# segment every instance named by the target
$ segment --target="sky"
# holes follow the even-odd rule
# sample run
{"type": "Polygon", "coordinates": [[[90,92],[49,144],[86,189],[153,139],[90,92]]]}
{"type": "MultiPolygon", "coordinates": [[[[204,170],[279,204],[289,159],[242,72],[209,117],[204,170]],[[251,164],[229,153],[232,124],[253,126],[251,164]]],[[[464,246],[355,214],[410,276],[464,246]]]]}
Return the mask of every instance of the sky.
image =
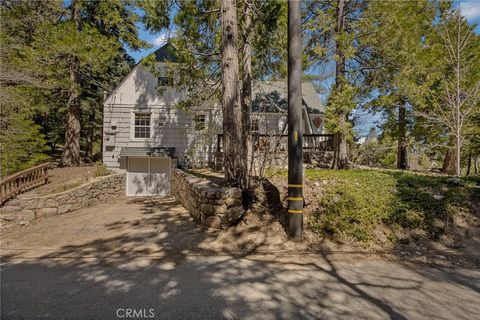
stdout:
{"type": "MultiPolygon", "coordinates": [[[[146,41],[152,45],[151,49],[146,49],[139,51],[134,51],[126,47],[128,53],[134,58],[136,62],[146,56],[160,47],[165,43],[169,36],[167,32],[152,34],[145,30],[144,26],[139,23],[139,34],[140,38],[146,41]]],[[[476,23],[477,25],[476,29],[477,34],[480,34],[480,0],[476,1],[458,1],[456,2],[460,7],[461,12],[467,19],[470,23],[476,23]]]]}
{"type": "MultiPolygon", "coordinates": [[[[128,54],[132,56],[135,60],[137,62],[163,45],[168,39],[170,35],[168,32],[164,32],[152,34],[145,30],[144,25],[139,24],[139,37],[149,43],[152,47],[148,49],[144,49],[139,51],[134,51],[126,47],[128,54]]],[[[459,6],[462,13],[470,24],[477,24],[475,30],[477,34],[480,34],[480,0],[475,1],[456,1],[455,5],[459,6]]],[[[357,136],[366,136],[372,127],[375,127],[382,121],[380,115],[373,115],[362,111],[356,110],[355,113],[357,124],[355,129],[357,136]]],[[[319,95],[323,102],[325,99],[325,95],[319,95]]]]}

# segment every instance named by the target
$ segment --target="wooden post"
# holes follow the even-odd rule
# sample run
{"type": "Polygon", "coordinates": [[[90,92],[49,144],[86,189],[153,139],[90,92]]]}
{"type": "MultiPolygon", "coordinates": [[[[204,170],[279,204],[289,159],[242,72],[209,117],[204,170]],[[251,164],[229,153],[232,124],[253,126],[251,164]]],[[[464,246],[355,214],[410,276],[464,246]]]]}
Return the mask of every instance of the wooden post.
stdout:
{"type": "Polygon", "coordinates": [[[303,206],[304,202],[303,195],[303,144],[302,111],[302,81],[301,52],[302,48],[301,41],[301,19],[300,8],[301,2],[297,0],[289,0],[288,3],[288,211],[289,215],[288,224],[288,228],[289,236],[293,238],[301,238],[303,231],[303,206]]]}

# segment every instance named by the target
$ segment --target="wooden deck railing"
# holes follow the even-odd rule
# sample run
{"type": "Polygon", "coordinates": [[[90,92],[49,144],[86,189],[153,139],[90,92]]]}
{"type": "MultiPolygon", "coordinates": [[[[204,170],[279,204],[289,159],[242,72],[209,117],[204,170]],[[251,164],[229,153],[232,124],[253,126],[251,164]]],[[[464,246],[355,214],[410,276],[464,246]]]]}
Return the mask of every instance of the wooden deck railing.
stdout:
{"type": "MultiPolygon", "coordinates": [[[[288,135],[282,134],[275,134],[271,135],[265,134],[252,134],[252,140],[255,151],[260,150],[265,150],[269,148],[274,148],[279,151],[288,151],[288,135]]],[[[313,151],[333,151],[334,147],[334,134],[303,134],[303,149],[313,151]]],[[[217,139],[217,152],[223,152],[223,134],[218,134],[217,139]]]]}
{"type": "Polygon", "coordinates": [[[9,199],[21,193],[38,186],[48,183],[48,170],[50,166],[50,163],[46,163],[27,169],[6,177],[6,178],[0,181],[0,204],[2,204],[9,199]]]}

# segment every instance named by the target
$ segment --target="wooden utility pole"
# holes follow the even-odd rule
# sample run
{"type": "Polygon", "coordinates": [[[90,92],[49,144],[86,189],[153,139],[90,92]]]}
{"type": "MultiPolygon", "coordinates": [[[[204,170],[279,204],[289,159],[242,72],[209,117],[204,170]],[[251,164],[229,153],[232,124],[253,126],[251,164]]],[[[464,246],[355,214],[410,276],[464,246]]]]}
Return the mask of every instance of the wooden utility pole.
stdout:
{"type": "Polygon", "coordinates": [[[300,8],[301,2],[298,0],[289,0],[288,3],[288,211],[289,215],[288,222],[288,228],[289,236],[293,238],[301,238],[303,231],[303,206],[304,202],[303,195],[303,139],[302,116],[302,78],[301,55],[302,51],[301,36],[301,17],[300,8]]]}

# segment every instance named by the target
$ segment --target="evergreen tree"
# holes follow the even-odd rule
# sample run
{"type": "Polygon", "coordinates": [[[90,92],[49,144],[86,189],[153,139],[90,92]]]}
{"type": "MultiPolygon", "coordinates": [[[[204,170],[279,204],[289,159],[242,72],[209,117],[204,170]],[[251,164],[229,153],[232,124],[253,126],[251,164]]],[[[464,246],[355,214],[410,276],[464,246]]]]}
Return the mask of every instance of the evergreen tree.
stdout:
{"type": "Polygon", "coordinates": [[[365,16],[370,28],[369,36],[364,40],[373,50],[374,54],[370,57],[369,66],[371,67],[365,87],[366,94],[372,97],[366,106],[383,113],[387,120],[383,126],[384,130],[397,139],[397,169],[408,169],[408,155],[409,137],[417,120],[414,112],[425,105],[425,97],[434,78],[429,75],[432,56],[429,46],[432,41],[433,22],[437,15],[437,8],[433,2],[426,0],[420,1],[403,1],[399,2],[379,1],[372,2],[365,16]]]}
{"type": "Polygon", "coordinates": [[[349,167],[349,161],[348,140],[351,140],[351,124],[348,119],[350,113],[357,104],[358,89],[359,85],[365,79],[365,72],[369,70],[368,63],[368,58],[371,54],[370,48],[363,43],[366,33],[364,14],[367,7],[367,1],[353,1],[340,0],[331,2],[317,1],[309,1],[304,4],[305,26],[305,62],[307,68],[318,67],[326,64],[335,66],[334,84],[330,94],[327,106],[327,126],[335,135],[333,168],[344,169],[349,167]]]}

